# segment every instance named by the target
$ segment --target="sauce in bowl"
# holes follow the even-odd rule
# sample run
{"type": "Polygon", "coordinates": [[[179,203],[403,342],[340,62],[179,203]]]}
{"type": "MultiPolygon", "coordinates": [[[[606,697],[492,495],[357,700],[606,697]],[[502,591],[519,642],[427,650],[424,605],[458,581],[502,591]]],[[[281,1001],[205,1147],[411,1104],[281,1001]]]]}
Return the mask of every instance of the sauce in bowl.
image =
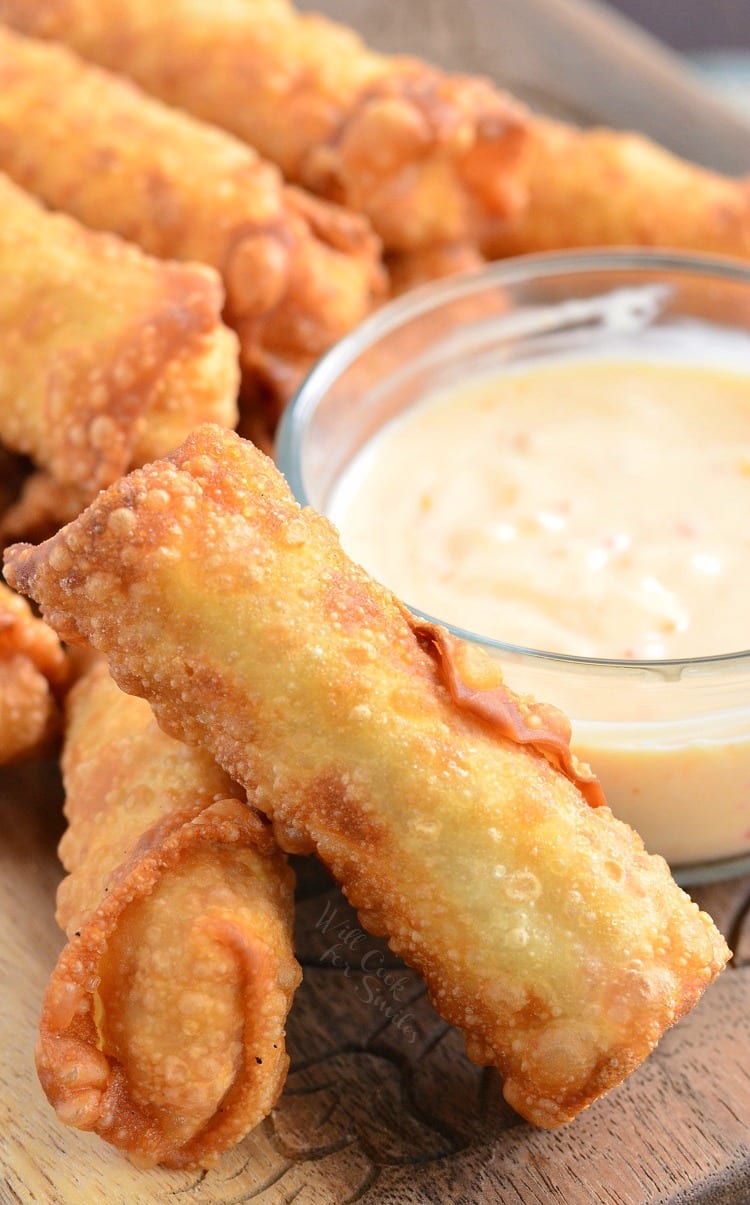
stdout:
{"type": "Polygon", "coordinates": [[[597,773],[613,811],[640,833],[651,852],[664,854],[685,883],[720,877],[750,868],[750,363],[750,270],[733,263],[630,251],[531,257],[501,264],[410,294],[376,314],[320,362],[285,415],[277,446],[278,460],[300,502],[316,506],[339,526],[344,549],[420,614],[443,624],[500,662],[509,687],[560,707],[571,719],[573,751],[597,773]]]}
{"type": "Polygon", "coordinates": [[[486,636],[525,647],[578,656],[642,660],[707,656],[750,648],[750,376],[714,368],[625,359],[538,365],[467,385],[420,402],[383,429],[348,468],[332,499],[329,513],[339,528],[345,549],[411,605],[486,636]]]}

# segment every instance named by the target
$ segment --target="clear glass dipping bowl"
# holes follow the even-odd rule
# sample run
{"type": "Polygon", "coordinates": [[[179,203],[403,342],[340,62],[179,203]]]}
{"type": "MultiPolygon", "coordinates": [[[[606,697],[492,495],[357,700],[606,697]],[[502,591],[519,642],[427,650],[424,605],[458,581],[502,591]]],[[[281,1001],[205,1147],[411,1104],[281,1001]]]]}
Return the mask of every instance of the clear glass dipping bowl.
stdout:
{"type": "MultiPolygon", "coordinates": [[[[507,365],[572,355],[579,359],[622,352],[648,359],[650,332],[683,338],[685,325],[695,319],[750,337],[750,269],[731,262],[676,255],[628,252],[529,256],[492,265],[478,272],[426,286],[383,308],[330,351],[313,370],[284,414],[275,455],[299,502],[326,513],[337,480],[359,450],[386,423],[423,397],[475,378],[497,375],[507,365]]],[[[641,833],[650,851],[663,853],[682,883],[699,883],[750,871],[750,650],[680,661],[620,661],[560,655],[506,644],[446,623],[447,628],[501,660],[509,686],[560,706],[573,721],[573,749],[597,771],[613,810],[641,833]]]]}

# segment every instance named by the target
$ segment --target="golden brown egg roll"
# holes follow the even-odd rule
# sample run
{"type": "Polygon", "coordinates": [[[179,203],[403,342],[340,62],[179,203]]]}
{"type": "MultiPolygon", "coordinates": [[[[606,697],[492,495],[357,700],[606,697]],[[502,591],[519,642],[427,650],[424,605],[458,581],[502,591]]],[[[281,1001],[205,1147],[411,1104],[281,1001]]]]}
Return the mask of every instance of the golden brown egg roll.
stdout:
{"type": "Polygon", "coordinates": [[[208,749],[270,818],[282,849],[318,852],[359,912],[363,924],[424,976],[437,1010],[464,1033],[470,1058],[499,1068],[507,1100],[528,1120],[545,1127],[565,1122],[632,1071],[721,969],[729,951],[710,920],[675,884],[662,857],[648,856],[639,837],[602,805],[596,781],[569,753],[570,728],[561,713],[510,692],[497,665],[437,628],[421,624],[387,591],[344,555],[332,524],[311,510],[300,510],[271,461],[236,436],[207,425],[194,433],[176,454],[122,480],[98,498],[85,514],[41,547],[17,546],[6,553],[8,579],[37,600],[62,637],[104,650],[123,689],[147,696],[166,731],[208,749]]]}
{"type": "Polygon", "coordinates": [[[280,166],[286,177],[320,195],[367,215],[389,250],[411,250],[464,240],[476,243],[480,230],[501,223],[524,200],[516,182],[524,148],[526,117],[521,108],[487,81],[449,74],[414,59],[389,57],[369,50],[354,32],[314,14],[298,14],[287,0],[239,0],[227,5],[209,0],[171,0],[169,5],[137,0],[0,0],[0,18],[21,31],[66,42],[92,61],[127,74],[156,95],[234,133],[280,166]]]}
{"type": "Polygon", "coordinates": [[[63,765],[68,826],[59,848],[68,875],[59,888],[57,918],[69,937],[45,993],[36,1061],[42,1085],[62,1122],[96,1132],[141,1164],[163,1163],[174,1167],[211,1165],[269,1113],[282,1090],[289,1064],[284,1041],[285,1021],[300,974],[292,952],[293,877],[266,824],[244,803],[244,794],[203,751],[188,749],[160,731],[145,701],[122,694],[100,660],[76,685],[69,695],[63,765]]]}
{"type": "Polygon", "coordinates": [[[364,219],[284,186],[279,170],[234,137],[154,100],[128,82],[88,64],[62,46],[31,40],[0,26],[0,169],[50,206],[67,212],[89,227],[118,233],[157,257],[201,261],[219,270],[226,290],[225,321],[239,333],[246,394],[252,395],[259,385],[272,394],[276,413],[314,360],[367,314],[385,288],[377,239],[364,219]]]}
{"type": "Polygon", "coordinates": [[[235,335],[221,324],[222,289],[215,271],[195,264],[162,263],[113,236],[90,232],[68,217],[50,212],[0,174],[0,438],[9,450],[27,455],[61,482],[82,489],[90,496],[126,470],[173,449],[201,420],[210,419],[231,427],[236,421],[237,364],[235,335]]]}
{"type": "Polygon", "coordinates": [[[60,716],[56,700],[68,680],[67,658],[55,633],[41,620],[34,617],[27,602],[0,582],[0,765],[18,761],[39,753],[58,732],[60,716]]]}
{"type": "Polygon", "coordinates": [[[602,128],[585,131],[540,118],[533,121],[529,134],[529,153],[522,167],[529,203],[502,228],[498,227],[484,240],[483,251],[492,258],[559,249],[615,245],[656,247],[750,258],[750,181],[726,177],[680,159],[642,136],[602,128]]]}
{"type": "Polygon", "coordinates": [[[395,253],[386,257],[390,296],[395,297],[431,281],[478,269],[486,262],[477,247],[469,243],[457,243],[433,247],[422,251],[395,253]]]}

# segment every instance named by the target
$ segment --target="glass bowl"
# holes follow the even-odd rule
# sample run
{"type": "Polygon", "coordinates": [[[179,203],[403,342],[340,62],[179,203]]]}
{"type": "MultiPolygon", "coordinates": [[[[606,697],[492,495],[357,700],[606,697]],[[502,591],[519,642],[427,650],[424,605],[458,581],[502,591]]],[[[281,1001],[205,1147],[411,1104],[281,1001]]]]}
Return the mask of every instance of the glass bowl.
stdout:
{"type": "MultiPolygon", "coordinates": [[[[623,352],[648,360],[665,338],[680,340],[680,355],[706,363],[715,350],[696,349],[689,334],[695,320],[716,325],[738,339],[737,352],[750,377],[750,270],[732,262],[668,254],[627,251],[531,256],[495,264],[471,274],[426,286],[383,308],[330,351],[313,370],[284,414],[277,441],[276,460],[299,502],[328,514],[336,486],[353,457],[383,426],[413,404],[452,385],[500,373],[504,367],[572,356],[579,360],[623,352]]],[[[562,655],[503,643],[428,616],[501,661],[509,686],[561,707],[572,720],[574,751],[596,770],[613,811],[639,831],[650,851],[664,854],[680,882],[699,883],[750,871],[750,651],[682,660],[630,661],[562,655]]]]}

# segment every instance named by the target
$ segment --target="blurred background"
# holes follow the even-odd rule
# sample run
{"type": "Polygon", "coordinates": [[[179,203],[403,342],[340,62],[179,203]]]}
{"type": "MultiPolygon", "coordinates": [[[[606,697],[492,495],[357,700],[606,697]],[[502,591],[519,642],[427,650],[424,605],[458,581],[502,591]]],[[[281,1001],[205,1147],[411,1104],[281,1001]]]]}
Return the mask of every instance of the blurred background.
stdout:
{"type": "Polygon", "coordinates": [[[723,50],[736,51],[740,49],[750,51],[750,0],[614,0],[613,6],[677,49],[682,51],[723,50]]]}
{"type": "Polygon", "coordinates": [[[567,0],[391,0],[295,0],[301,8],[321,11],[360,30],[374,47],[387,52],[424,55],[449,70],[473,72],[489,76],[538,110],[582,125],[603,124],[642,131],[677,153],[729,174],[747,174],[750,165],[750,0],[567,0]]]}
{"type": "Polygon", "coordinates": [[[687,55],[696,69],[721,98],[746,115],[750,115],[750,0],[610,0],[612,6],[673,48],[687,55]]]}

